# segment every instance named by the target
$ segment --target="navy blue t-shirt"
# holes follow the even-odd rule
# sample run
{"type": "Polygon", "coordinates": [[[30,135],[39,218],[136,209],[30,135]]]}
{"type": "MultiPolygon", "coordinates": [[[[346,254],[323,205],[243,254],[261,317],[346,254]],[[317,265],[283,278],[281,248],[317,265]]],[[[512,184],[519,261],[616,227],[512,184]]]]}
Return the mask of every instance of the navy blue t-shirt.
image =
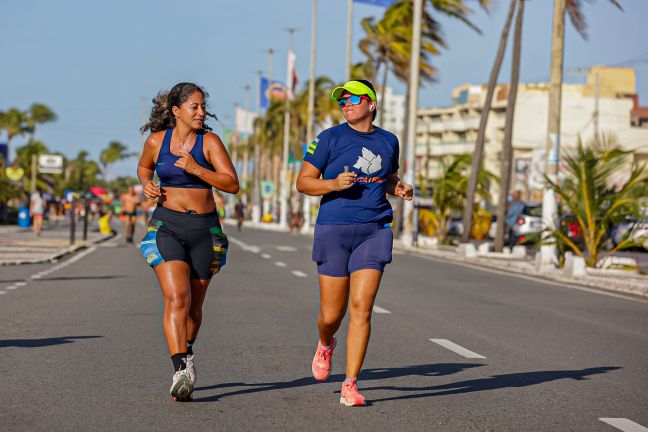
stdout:
{"type": "Polygon", "coordinates": [[[324,130],[309,147],[304,159],[320,170],[324,180],[335,179],[348,165],[349,171],[357,174],[356,182],[352,187],[343,191],[328,193],[322,197],[317,222],[319,224],[358,224],[376,222],[391,222],[393,217],[392,209],[386,197],[386,189],[388,180],[392,174],[398,172],[399,142],[394,134],[376,127],[373,131],[365,133],[354,130],[346,123],[324,130]]]}

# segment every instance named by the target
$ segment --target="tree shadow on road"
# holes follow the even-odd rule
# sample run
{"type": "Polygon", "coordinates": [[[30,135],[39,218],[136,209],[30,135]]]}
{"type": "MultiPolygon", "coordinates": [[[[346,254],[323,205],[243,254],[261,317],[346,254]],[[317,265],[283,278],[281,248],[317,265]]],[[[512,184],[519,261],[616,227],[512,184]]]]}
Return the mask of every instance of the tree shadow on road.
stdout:
{"type": "Polygon", "coordinates": [[[371,403],[376,403],[394,400],[412,399],[495,390],[509,388],[518,388],[531,386],[558,380],[570,379],[578,381],[587,380],[589,376],[605,373],[622,368],[618,367],[608,366],[604,367],[597,367],[580,370],[546,371],[527,372],[496,375],[487,378],[475,379],[435,386],[419,387],[381,386],[362,388],[366,391],[377,390],[392,390],[401,393],[411,393],[403,395],[379,399],[372,399],[371,403]]]}
{"type": "Polygon", "coordinates": [[[103,336],[68,336],[66,337],[47,338],[37,339],[16,339],[0,340],[0,348],[12,347],[25,348],[37,348],[72,343],[77,340],[99,338],[103,336]]]}
{"type": "MultiPolygon", "coordinates": [[[[441,364],[435,364],[415,365],[397,368],[380,368],[368,369],[361,371],[360,378],[363,381],[387,379],[409,376],[443,376],[458,373],[466,369],[483,366],[483,364],[463,363],[443,363],[441,364]]],[[[270,391],[301,387],[317,384],[320,383],[312,377],[306,377],[288,381],[258,383],[244,383],[240,382],[226,383],[196,388],[196,391],[212,390],[217,388],[248,387],[243,389],[210,396],[201,398],[194,398],[193,402],[213,402],[225,397],[270,391]]],[[[328,382],[342,382],[345,378],[344,374],[330,375],[328,382]]]]}

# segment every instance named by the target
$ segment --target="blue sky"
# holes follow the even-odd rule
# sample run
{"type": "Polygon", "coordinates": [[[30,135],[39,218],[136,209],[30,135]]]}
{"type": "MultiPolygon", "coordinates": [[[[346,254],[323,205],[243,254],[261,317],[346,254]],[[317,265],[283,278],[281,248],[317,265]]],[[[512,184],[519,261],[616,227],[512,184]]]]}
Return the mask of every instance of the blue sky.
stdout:
{"type": "MultiPolygon", "coordinates": [[[[73,157],[84,148],[95,158],[110,140],[120,140],[138,153],[141,143],[138,128],[141,122],[143,97],[148,102],[155,93],[180,81],[193,81],[203,86],[210,94],[209,107],[225,122],[232,123],[234,104],[244,104],[245,84],[256,90],[256,71],[267,73],[269,47],[275,50],[273,76],[282,79],[286,76],[287,27],[298,27],[294,40],[298,73],[304,83],[309,72],[311,0],[198,0],[191,2],[114,0],[109,2],[78,0],[22,0],[3,4],[3,24],[0,28],[0,50],[4,64],[0,74],[0,111],[14,106],[25,110],[33,101],[47,104],[59,115],[58,121],[41,127],[35,135],[52,149],[73,157]]],[[[467,82],[479,83],[487,81],[508,6],[508,0],[494,0],[491,12],[486,14],[475,5],[474,22],[483,30],[481,36],[454,19],[439,17],[449,48],[433,60],[439,72],[439,82],[421,89],[420,106],[440,106],[449,104],[451,88],[467,82]]],[[[567,25],[565,64],[567,69],[600,64],[625,65],[627,60],[646,54],[648,0],[622,0],[624,12],[617,10],[606,0],[598,0],[592,3],[584,2],[590,37],[586,42],[567,25]]],[[[528,0],[523,35],[521,80],[525,82],[548,81],[552,6],[552,0],[528,0]]],[[[316,72],[343,81],[346,35],[346,0],[319,0],[316,72]]],[[[357,3],[354,7],[354,46],[363,34],[358,23],[365,16],[382,16],[383,8],[357,3]]],[[[648,106],[648,68],[646,63],[637,64],[638,90],[643,104],[648,106]]],[[[134,175],[136,162],[134,158],[118,164],[113,171],[115,175],[134,175]]],[[[500,82],[508,82],[510,71],[507,58],[500,74],[500,82]]],[[[354,47],[353,62],[361,60],[362,54],[354,47]]],[[[391,82],[399,93],[405,89],[392,78],[391,82]]],[[[24,145],[24,139],[14,139],[14,146],[24,145]]],[[[213,124],[217,133],[223,124],[213,124]]],[[[256,107],[251,97],[250,108],[256,107]]]]}

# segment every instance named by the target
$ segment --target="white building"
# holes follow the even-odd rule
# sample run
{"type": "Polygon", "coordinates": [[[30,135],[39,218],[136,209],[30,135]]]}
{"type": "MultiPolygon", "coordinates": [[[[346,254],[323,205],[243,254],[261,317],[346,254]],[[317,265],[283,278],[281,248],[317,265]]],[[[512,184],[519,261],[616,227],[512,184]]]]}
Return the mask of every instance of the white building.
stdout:
{"type": "Polygon", "coordinates": [[[405,104],[405,95],[398,94],[394,93],[392,88],[386,86],[385,93],[385,102],[383,106],[381,99],[381,92],[377,90],[378,104],[378,114],[376,118],[375,124],[380,125],[380,119],[381,105],[384,110],[384,118],[382,128],[395,134],[402,142],[404,128],[405,114],[406,109],[405,104]]]}
{"type": "MultiPolygon", "coordinates": [[[[645,123],[637,121],[638,103],[635,72],[632,68],[593,67],[588,72],[588,82],[584,84],[564,84],[562,94],[561,155],[576,147],[579,138],[587,143],[595,136],[597,80],[598,75],[598,126],[601,135],[612,134],[622,148],[633,152],[635,162],[648,159],[648,130],[645,123]]],[[[473,153],[483,104],[486,96],[487,85],[474,85],[466,84],[453,89],[453,103],[452,107],[419,109],[417,115],[417,137],[415,151],[417,162],[417,173],[433,178],[438,172],[440,158],[462,154],[473,153]]],[[[548,103],[548,83],[520,84],[518,90],[513,135],[513,172],[511,192],[518,191],[526,199],[539,199],[540,195],[547,131],[548,103]]],[[[497,85],[486,131],[484,155],[484,168],[500,176],[500,157],[504,135],[505,115],[509,85],[497,85]]],[[[497,187],[493,187],[494,199],[497,194],[497,187]]]]}

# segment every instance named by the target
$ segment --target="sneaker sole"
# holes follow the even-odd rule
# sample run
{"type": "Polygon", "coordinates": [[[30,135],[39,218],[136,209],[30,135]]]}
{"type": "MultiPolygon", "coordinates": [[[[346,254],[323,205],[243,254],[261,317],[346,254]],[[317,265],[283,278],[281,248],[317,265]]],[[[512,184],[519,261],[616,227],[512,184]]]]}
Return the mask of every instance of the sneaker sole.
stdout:
{"type": "Polygon", "coordinates": [[[174,401],[181,402],[191,401],[194,387],[190,380],[186,378],[182,378],[184,379],[180,379],[172,389],[170,393],[174,401]]]}
{"type": "Polygon", "coordinates": [[[351,402],[348,402],[342,395],[340,398],[340,403],[348,407],[359,406],[366,406],[366,402],[361,404],[355,404],[351,402]]]}

